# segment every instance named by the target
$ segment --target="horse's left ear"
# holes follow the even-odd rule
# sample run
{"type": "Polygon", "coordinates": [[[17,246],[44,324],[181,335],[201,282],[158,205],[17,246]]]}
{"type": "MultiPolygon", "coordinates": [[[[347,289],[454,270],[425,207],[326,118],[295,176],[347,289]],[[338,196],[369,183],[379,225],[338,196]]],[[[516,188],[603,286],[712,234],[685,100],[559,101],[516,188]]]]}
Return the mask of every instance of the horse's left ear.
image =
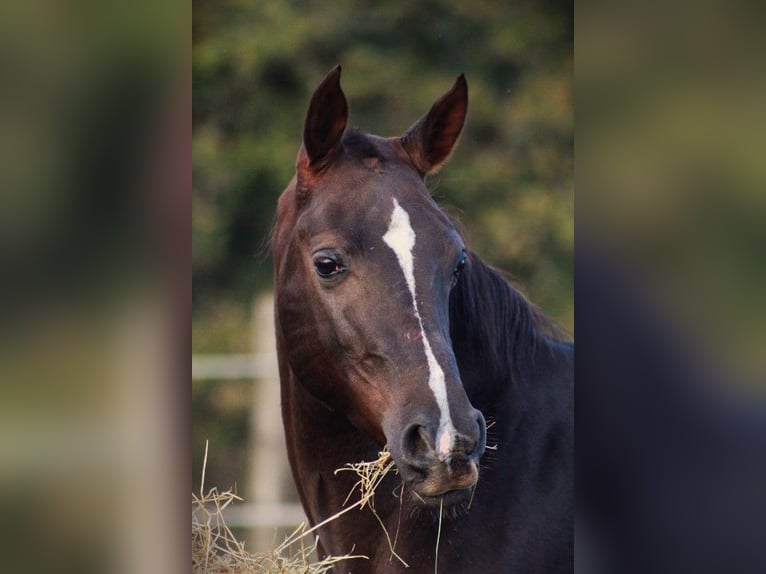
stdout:
{"type": "Polygon", "coordinates": [[[420,118],[400,139],[401,144],[410,157],[417,170],[424,175],[436,172],[448,159],[461,133],[467,112],[468,98],[468,89],[466,79],[462,73],[456,80],[452,88],[435,103],[427,114],[420,118]]]}

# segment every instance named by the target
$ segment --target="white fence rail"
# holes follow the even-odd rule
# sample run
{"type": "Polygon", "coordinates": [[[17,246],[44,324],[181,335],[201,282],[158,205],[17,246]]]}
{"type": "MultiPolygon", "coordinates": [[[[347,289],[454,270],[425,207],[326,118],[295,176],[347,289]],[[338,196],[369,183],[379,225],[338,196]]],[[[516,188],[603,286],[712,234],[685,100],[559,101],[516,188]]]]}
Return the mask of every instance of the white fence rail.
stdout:
{"type": "Polygon", "coordinates": [[[277,365],[275,353],[271,352],[261,353],[192,355],[192,379],[197,380],[225,380],[248,379],[269,379],[277,375],[277,365]]]}
{"type": "Polygon", "coordinates": [[[260,503],[256,504],[242,503],[230,506],[224,510],[224,518],[228,527],[247,528],[267,528],[271,529],[280,528],[294,528],[301,523],[307,521],[301,505],[297,503],[260,503]]]}

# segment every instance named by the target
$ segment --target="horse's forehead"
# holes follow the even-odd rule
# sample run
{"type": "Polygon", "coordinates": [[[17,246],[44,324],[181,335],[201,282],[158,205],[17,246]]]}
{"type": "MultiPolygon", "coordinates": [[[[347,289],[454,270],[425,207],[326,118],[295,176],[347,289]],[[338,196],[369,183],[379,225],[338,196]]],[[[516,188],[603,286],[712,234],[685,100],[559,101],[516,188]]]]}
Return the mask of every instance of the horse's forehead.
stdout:
{"type": "MultiPolygon", "coordinates": [[[[351,129],[344,135],[342,143],[343,153],[348,156],[354,156],[358,158],[367,159],[390,160],[397,157],[404,158],[399,146],[396,145],[392,139],[364,133],[357,130],[351,129]]],[[[376,161],[369,161],[368,164],[375,165],[376,161]]]]}
{"type": "Polygon", "coordinates": [[[412,225],[423,229],[448,231],[452,229],[451,223],[428,195],[424,183],[415,177],[402,177],[399,169],[388,166],[378,171],[363,172],[357,168],[334,176],[323,189],[318,189],[306,219],[312,233],[334,232],[340,234],[356,234],[381,236],[390,225],[395,203],[400,204],[407,212],[412,225]]]}

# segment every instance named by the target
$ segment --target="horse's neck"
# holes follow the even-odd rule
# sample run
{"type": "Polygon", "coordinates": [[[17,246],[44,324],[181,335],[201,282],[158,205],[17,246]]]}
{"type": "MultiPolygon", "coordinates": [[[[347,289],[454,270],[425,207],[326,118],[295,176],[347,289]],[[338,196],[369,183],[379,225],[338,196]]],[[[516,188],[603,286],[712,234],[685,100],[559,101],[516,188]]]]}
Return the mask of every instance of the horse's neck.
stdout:
{"type": "MultiPolygon", "coordinates": [[[[292,376],[283,383],[283,414],[288,453],[294,478],[303,506],[313,526],[340,512],[359,500],[358,475],[350,470],[338,472],[349,464],[375,460],[380,449],[366,434],[353,427],[345,417],[308,393],[303,384],[292,376]]],[[[348,519],[333,521],[319,531],[320,554],[338,554],[353,553],[354,544],[364,548],[367,555],[380,545],[380,528],[373,512],[354,513],[355,535],[350,543],[348,533],[348,519]]],[[[383,496],[376,500],[376,514],[386,522],[399,506],[396,498],[383,496]]],[[[390,472],[380,487],[382,492],[393,492],[398,485],[398,476],[390,472]]]]}
{"type": "MultiPolygon", "coordinates": [[[[290,368],[286,359],[280,351],[279,355],[282,398],[283,421],[286,427],[288,448],[294,448],[313,453],[307,459],[313,471],[334,459],[355,463],[360,458],[347,458],[351,454],[362,454],[371,448],[374,442],[353,426],[343,414],[331,408],[328,404],[311,394],[306,388],[321,386],[317,384],[311,385],[299,380],[290,368]]],[[[335,465],[332,470],[339,468],[335,465]]]]}

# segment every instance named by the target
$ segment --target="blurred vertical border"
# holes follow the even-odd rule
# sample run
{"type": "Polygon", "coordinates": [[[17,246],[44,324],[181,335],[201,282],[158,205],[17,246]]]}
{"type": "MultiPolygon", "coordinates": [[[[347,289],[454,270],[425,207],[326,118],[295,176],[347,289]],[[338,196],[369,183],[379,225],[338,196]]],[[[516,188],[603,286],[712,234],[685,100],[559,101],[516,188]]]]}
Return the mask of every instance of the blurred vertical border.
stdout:
{"type": "Polygon", "coordinates": [[[576,526],[576,572],[765,572],[766,564],[763,537],[766,527],[766,271],[763,258],[766,245],[766,73],[761,57],[766,47],[762,32],[763,6],[755,2],[677,1],[668,3],[582,2],[577,5],[575,81],[577,125],[576,296],[578,323],[576,382],[578,522],[576,526]]]}
{"type": "Polygon", "coordinates": [[[190,6],[166,1],[75,3],[9,1],[0,7],[0,252],[1,270],[0,379],[3,388],[0,403],[0,569],[7,572],[172,572],[188,568],[188,534],[181,553],[172,536],[178,518],[188,532],[189,378],[191,137],[190,6]]]}

